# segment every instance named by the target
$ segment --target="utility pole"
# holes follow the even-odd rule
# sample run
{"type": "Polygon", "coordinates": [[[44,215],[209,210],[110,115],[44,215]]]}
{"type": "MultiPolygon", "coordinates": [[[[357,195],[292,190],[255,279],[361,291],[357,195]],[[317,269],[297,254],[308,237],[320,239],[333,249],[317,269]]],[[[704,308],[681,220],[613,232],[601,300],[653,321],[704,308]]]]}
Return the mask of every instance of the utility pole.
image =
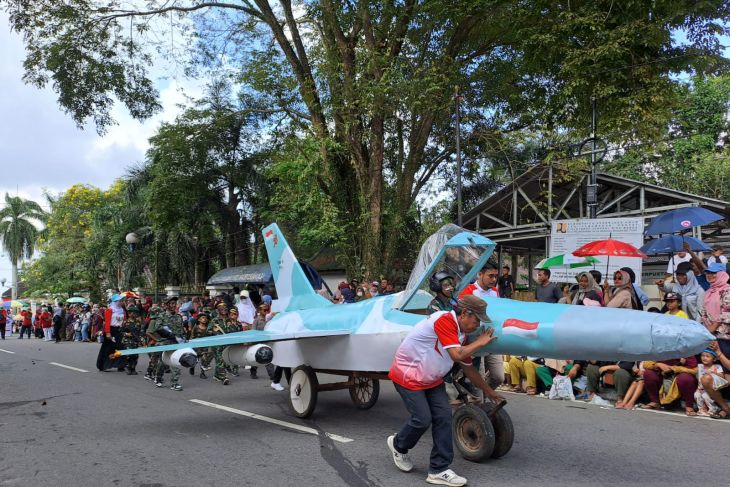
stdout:
{"type": "Polygon", "coordinates": [[[457,178],[457,218],[458,226],[461,227],[463,222],[462,219],[462,166],[460,144],[460,103],[462,98],[459,93],[459,87],[455,86],[455,97],[456,141],[457,178]]]}
{"type": "Polygon", "coordinates": [[[596,151],[597,112],[596,100],[594,96],[591,100],[592,107],[591,154],[591,166],[590,181],[587,196],[587,200],[589,208],[589,216],[591,219],[595,219],[597,215],[598,194],[597,179],[597,170],[596,166],[597,162],[596,151]]]}
{"type": "Polygon", "coordinates": [[[590,170],[589,181],[586,187],[586,201],[588,208],[589,218],[593,219],[597,218],[598,198],[597,169],[598,164],[603,160],[607,152],[607,146],[606,142],[597,137],[597,124],[598,120],[597,107],[597,103],[595,98],[591,98],[592,112],[592,125],[590,138],[586,139],[579,145],[578,152],[573,154],[576,157],[591,156],[591,166],[590,170]],[[586,152],[583,148],[590,143],[590,150],[586,152]]]}

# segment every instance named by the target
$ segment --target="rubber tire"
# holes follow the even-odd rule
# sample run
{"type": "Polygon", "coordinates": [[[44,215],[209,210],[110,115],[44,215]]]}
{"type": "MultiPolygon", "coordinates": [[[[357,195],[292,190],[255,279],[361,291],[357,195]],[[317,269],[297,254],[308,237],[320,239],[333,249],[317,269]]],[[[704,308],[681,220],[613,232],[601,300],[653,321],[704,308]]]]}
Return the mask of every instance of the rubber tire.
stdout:
{"type": "Polygon", "coordinates": [[[318,380],[316,374],[312,368],[305,365],[301,365],[293,370],[291,378],[289,400],[290,398],[290,407],[293,414],[300,418],[307,418],[311,416],[316,408],[318,392],[318,380]],[[304,396],[308,398],[308,403],[295,407],[295,403],[302,398],[302,392],[304,392],[304,396]]]}
{"type": "Polygon", "coordinates": [[[486,402],[479,405],[487,414],[490,418],[496,436],[494,449],[492,453],[491,457],[497,459],[507,454],[512,448],[514,440],[514,427],[511,418],[506,410],[502,408],[492,416],[491,414],[495,406],[492,402],[486,402]]]}
{"type": "Polygon", "coordinates": [[[357,393],[359,386],[351,386],[349,389],[350,396],[352,401],[358,409],[365,410],[372,408],[376,403],[379,397],[380,387],[379,380],[375,379],[370,379],[362,377],[355,377],[352,379],[358,383],[364,383],[368,382],[372,383],[372,390],[367,401],[362,402],[357,393]]]}
{"type": "Polygon", "coordinates": [[[468,404],[457,407],[453,414],[452,424],[453,440],[458,450],[464,459],[475,462],[480,462],[488,458],[492,455],[495,444],[495,433],[490,419],[484,410],[472,404],[468,404]]]}

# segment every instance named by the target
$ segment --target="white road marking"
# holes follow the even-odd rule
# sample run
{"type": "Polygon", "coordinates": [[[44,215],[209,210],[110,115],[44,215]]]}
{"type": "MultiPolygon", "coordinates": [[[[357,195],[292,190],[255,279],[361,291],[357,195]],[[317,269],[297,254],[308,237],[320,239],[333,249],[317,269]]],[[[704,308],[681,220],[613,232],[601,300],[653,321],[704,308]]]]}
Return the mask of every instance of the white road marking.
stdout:
{"type": "Polygon", "coordinates": [[[85,373],[90,372],[87,370],[70,366],[54,362],[49,362],[50,365],[54,365],[60,367],[75,371],[85,373]]]}
{"type": "Polygon", "coordinates": [[[10,354],[15,354],[15,352],[3,349],[0,349],[0,352],[4,352],[10,354]]]}
{"type": "MultiPolygon", "coordinates": [[[[308,427],[272,418],[241,410],[201,400],[197,399],[191,399],[190,402],[229,412],[254,419],[274,424],[295,430],[319,436],[319,431],[315,429],[308,427]]],[[[325,435],[334,441],[342,443],[348,443],[354,441],[353,439],[329,433],[325,433],[325,435]]]]}

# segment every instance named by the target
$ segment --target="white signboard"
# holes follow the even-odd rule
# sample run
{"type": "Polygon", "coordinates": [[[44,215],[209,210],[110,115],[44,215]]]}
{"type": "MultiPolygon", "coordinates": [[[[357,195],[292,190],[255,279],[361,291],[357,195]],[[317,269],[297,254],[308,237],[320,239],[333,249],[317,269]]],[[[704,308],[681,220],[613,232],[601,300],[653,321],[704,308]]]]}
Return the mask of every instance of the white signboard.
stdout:
{"type": "MultiPolygon", "coordinates": [[[[613,239],[630,244],[639,249],[643,244],[644,218],[633,218],[578,219],[572,220],[556,220],[552,222],[549,254],[550,258],[562,254],[570,254],[586,244],[598,240],[613,239]]],[[[607,274],[607,263],[608,269],[609,283],[613,284],[612,279],[613,273],[622,267],[630,267],[641,280],[642,273],[642,260],[638,258],[616,257],[597,256],[598,261],[595,265],[595,269],[600,271],[605,278],[607,274]]],[[[594,269],[592,266],[577,268],[564,267],[551,267],[551,282],[575,282],[575,276],[582,271],[594,269]]]]}

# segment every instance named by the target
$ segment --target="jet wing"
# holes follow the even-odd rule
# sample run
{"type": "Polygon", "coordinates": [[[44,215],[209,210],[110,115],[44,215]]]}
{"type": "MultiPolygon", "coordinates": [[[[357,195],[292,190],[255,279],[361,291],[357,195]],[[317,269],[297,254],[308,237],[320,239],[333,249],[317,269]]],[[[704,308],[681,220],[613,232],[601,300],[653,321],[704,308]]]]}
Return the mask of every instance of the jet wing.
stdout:
{"type": "Polygon", "coordinates": [[[201,348],[232,345],[237,344],[253,344],[265,342],[302,339],[318,337],[346,335],[351,333],[351,329],[343,329],[339,330],[304,330],[293,332],[281,332],[262,330],[252,330],[233,333],[200,338],[181,343],[141,348],[120,350],[121,356],[170,351],[186,348],[201,348]]]}

